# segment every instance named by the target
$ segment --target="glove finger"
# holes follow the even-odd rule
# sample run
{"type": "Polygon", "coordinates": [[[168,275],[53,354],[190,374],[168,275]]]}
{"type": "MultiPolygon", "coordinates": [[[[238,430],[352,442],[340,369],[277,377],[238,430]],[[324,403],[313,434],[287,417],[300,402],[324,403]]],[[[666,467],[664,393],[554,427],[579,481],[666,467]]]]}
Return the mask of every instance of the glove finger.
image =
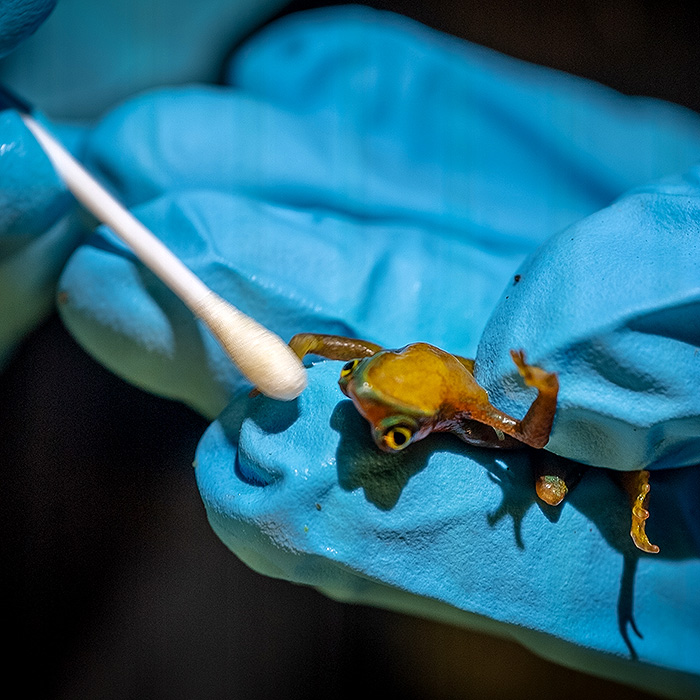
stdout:
{"type": "Polygon", "coordinates": [[[558,512],[536,504],[530,460],[535,452],[486,450],[468,447],[452,436],[434,435],[393,456],[377,451],[367,425],[336,386],[341,363],[327,362],[311,366],[309,387],[294,403],[282,404],[260,397],[250,400],[241,427],[240,406],[229,407],[208,429],[197,450],[195,474],[211,524],[224,543],[248,564],[262,573],[317,587],[338,599],[387,607],[516,638],[536,652],[566,665],[671,696],[689,697],[700,689],[700,663],[697,654],[700,608],[695,591],[700,580],[699,545],[683,527],[673,495],[700,487],[700,469],[668,472],[665,500],[657,487],[654,518],[661,526],[662,554],[640,560],[629,538],[629,508],[626,498],[603,470],[591,470],[558,512]]]}
{"type": "MultiPolygon", "coordinates": [[[[503,200],[503,191],[490,185],[494,173],[485,172],[490,149],[477,146],[471,164],[455,160],[453,151],[442,140],[438,125],[436,143],[429,145],[424,138],[425,155],[419,155],[389,128],[373,133],[334,109],[305,116],[227,89],[202,87],[157,92],[127,103],[104,120],[91,139],[88,160],[91,168],[113,183],[128,205],[139,204],[169,191],[200,188],[239,193],[293,206],[314,207],[368,219],[394,219],[460,231],[468,230],[487,245],[510,244],[529,250],[542,233],[532,220],[547,210],[540,220],[547,220],[551,212],[548,203],[520,192],[513,193],[518,204],[503,200]]],[[[562,195],[568,219],[570,197],[562,195]]],[[[559,200],[552,200],[554,210],[559,208],[559,200]]],[[[589,202],[583,211],[592,210],[589,202]]]]}
{"type": "Polygon", "coordinates": [[[700,381],[700,323],[700,181],[697,168],[686,176],[632,192],[617,203],[552,238],[519,269],[519,283],[507,289],[487,325],[477,353],[476,376],[490,391],[495,404],[517,416],[523,415],[533,396],[520,385],[507,352],[512,348],[524,348],[530,362],[559,373],[560,391],[559,405],[548,449],[567,457],[590,464],[624,470],[683,466],[700,463],[700,400],[695,389],[700,381]]]}
{"type": "Polygon", "coordinates": [[[593,82],[504,56],[479,46],[437,32],[404,17],[350,5],[289,15],[260,31],[234,56],[229,73],[231,84],[257,97],[304,114],[334,108],[366,135],[385,134],[402,144],[410,162],[431,159],[446,176],[443,197],[458,196],[467,210],[485,203],[483,212],[495,207],[517,214],[527,232],[532,222],[544,236],[598,209],[637,184],[686,169],[698,159],[699,116],[676,105],[652,99],[627,97],[593,82]],[[459,186],[458,172],[470,179],[459,186]]]}
{"type": "Polygon", "coordinates": [[[633,100],[585,81],[527,65],[471,45],[449,39],[397,17],[356,10],[305,14],[273,26],[243,52],[237,77],[243,89],[195,88],[162,91],[129,101],[106,118],[95,131],[89,147],[92,165],[116,185],[131,206],[173,189],[211,188],[244,193],[296,206],[316,206],[370,218],[400,218],[424,224],[468,230],[488,243],[529,246],[604,206],[629,187],[684,168],[700,157],[700,121],[688,111],[652,100],[633,100]],[[271,83],[291,85],[278,94],[271,83]]]}
{"type": "MultiPolygon", "coordinates": [[[[0,368],[6,362],[21,339],[45,318],[53,304],[56,283],[60,270],[70,254],[78,244],[83,232],[81,223],[72,211],[73,200],[55,173],[47,158],[23,123],[18,114],[12,111],[5,111],[0,114],[0,133],[3,137],[0,152],[0,286],[0,368]]],[[[78,149],[80,133],[70,131],[71,145],[78,149]]]]}
{"type": "MultiPolygon", "coordinates": [[[[338,215],[321,216],[316,213],[213,192],[198,191],[168,195],[136,210],[136,214],[213,290],[286,339],[301,331],[336,333],[400,345],[420,339],[449,347],[456,352],[472,354],[498,294],[522,255],[493,255],[445,232],[395,224],[369,224],[338,215]]],[[[70,331],[98,360],[128,380],[158,394],[183,400],[208,416],[216,415],[243,383],[213,339],[191,317],[182,304],[110,236],[107,242],[81,247],[70,260],[60,280],[61,315],[70,331]]]]}

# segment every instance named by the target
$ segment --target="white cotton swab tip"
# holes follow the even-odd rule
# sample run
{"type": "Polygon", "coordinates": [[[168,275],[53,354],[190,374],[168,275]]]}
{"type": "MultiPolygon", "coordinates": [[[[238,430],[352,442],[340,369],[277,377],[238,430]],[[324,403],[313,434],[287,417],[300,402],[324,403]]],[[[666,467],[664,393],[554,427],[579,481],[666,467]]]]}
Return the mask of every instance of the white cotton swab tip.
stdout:
{"type": "Polygon", "coordinates": [[[203,297],[192,312],[207,323],[210,330],[241,371],[256,387],[263,394],[279,400],[291,400],[297,397],[307,386],[306,370],[297,356],[282,339],[217,295],[213,291],[203,297]]]}
{"type": "Polygon", "coordinates": [[[306,371],[301,361],[282,339],[213,292],[150,231],[101,186],[65,148],[45,129],[27,113],[21,113],[21,117],[46,153],[55,169],[77,200],[126,243],[142,262],[174,292],[209,329],[241,372],[263,395],[280,400],[293,400],[304,390],[307,384],[306,371]]]}

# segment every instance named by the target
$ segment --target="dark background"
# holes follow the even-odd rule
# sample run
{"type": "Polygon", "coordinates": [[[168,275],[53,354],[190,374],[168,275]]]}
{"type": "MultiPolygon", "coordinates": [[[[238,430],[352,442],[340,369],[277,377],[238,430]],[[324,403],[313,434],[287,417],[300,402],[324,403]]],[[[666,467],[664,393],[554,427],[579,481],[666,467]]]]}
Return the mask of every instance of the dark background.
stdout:
{"type": "MultiPolygon", "coordinates": [[[[315,698],[378,693],[385,698],[455,698],[610,697],[644,700],[643,693],[550,664],[512,643],[389,612],[333,602],[312,590],[259,576],[240,563],[210,531],[192,475],[191,460],[205,421],[184,407],[149,396],[115,378],[81,351],[54,317],[30,337],[0,379],[0,452],[3,474],[0,510],[2,533],[2,584],[9,677],[19,677],[23,696],[53,699],[74,698],[208,700],[245,697],[250,700],[315,698]]],[[[658,96],[700,110],[699,12],[692,3],[656,3],[633,0],[567,2],[466,0],[459,2],[369,2],[365,4],[406,14],[434,27],[524,59],[592,78],[628,93],[658,96]]],[[[292,2],[286,12],[335,3],[292,2]]]]}

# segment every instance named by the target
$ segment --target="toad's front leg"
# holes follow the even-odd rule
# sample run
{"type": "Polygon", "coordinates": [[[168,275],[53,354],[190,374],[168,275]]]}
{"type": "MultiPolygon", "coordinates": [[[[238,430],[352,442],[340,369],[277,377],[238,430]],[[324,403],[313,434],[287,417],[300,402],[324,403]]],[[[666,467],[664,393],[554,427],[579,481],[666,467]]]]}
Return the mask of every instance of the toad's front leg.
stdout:
{"type": "MultiPolygon", "coordinates": [[[[511,351],[511,356],[526,385],[536,388],[539,393],[523,419],[519,421],[490,405],[476,418],[482,422],[528,446],[538,449],[543,448],[548,442],[556,409],[559,385],[556,373],[548,372],[538,367],[528,365],[525,360],[524,351],[511,351]]],[[[537,494],[546,503],[555,506],[560,504],[574,481],[581,477],[577,472],[559,468],[554,470],[543,469],[537,474],[536,483],[537,494]]]]}
{"type": "Polygon", "coordinates": [[[525,416],[519,424],[517,438],[532,447],[543,448],[548,442],[556,409],[559,385],[556,373],[546,371],[540,368],[526,364],[524,352],[511,350],[511,356],[526,385],[538,389],[538,395],[525,416]]]}
{"type": "MultiPolygon", "coordinates": [[[[334,360],[349,361],[372,356],[382,349],[379,345],[366,341],[334,335],[309,333],[298,333],[289,342],[289,346],[301,360],[308,354],[314,354],[324,358],[334,360]]],[[[250,397],[256,397],[260,392],[254,388],[250,393],[250,397]]]]}
{"type": "Polygon", "coordinates": [[[556,409],[559,385],[556,373],[548,372],[538,367],[527,365],[523,351],[511,351],[511,355],[526,385],[536,388],[539,393],[522,420],[518,420],[501,411],[492,405],[485,396],[480,402],[481,405],[473,407],[472,414],[473,418],[494,428],[531,447],[539,449],[543,448],[548,442],[556,409]]]}
{"type": "Polygon", "coordinates": [[[333,360],[343,360],[347,361],[371,356],[382,350],[381,346],[367,341],[335,335],[308,333],[298,333],[289,342],[290,347],[301,360],[309,353],[333,360]]]}

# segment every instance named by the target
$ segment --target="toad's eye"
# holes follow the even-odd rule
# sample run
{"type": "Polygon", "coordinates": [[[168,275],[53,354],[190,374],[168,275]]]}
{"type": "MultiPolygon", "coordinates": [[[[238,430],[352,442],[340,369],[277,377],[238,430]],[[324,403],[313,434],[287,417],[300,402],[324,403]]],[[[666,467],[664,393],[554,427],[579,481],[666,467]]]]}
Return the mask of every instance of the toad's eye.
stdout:
{"type": "Polygon", "coordinates": [[[411,440],[413,433],[408,427],[400,425],[390,428],[383,436],[383,443],[389,450],[398,451],[407,447],[411,440]]]}
{"type": "Polygon", "coordinates": [[[355,368],[358,364],[360,360],[356,359],[348,362],[341,368],[340,377],[343,378],[347,377],[355,368]]]}

